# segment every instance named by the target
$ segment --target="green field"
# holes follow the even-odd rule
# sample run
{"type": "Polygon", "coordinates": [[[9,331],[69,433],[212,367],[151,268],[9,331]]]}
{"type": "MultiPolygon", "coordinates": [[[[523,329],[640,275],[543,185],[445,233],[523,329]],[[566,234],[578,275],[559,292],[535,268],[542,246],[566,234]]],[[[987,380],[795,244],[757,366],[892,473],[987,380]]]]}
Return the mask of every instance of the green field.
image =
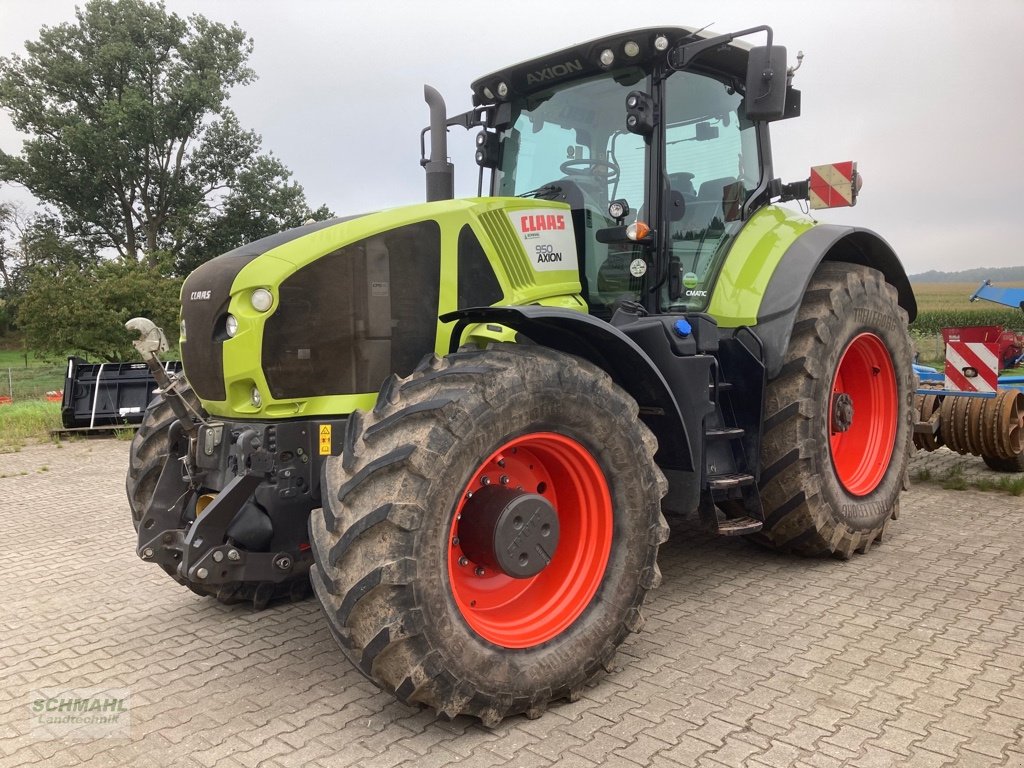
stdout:
{"type": "MultiPolygon", "coordinates": [[[[970,302],[969,298],[978,288],[979,283],[920,283],[912,285],[918,304],[918,308],[920,312],[941,311],[958,311],[981,312],[1004,309],[1010,309],[998,304],[981,300],[970,302]]],[[[1024,282],[1013,282],[999,283],[999,287],[1009,287],[1024,288],[1024,282]]]]}
{"type": "Polygon", "coordinates": [[[8,349],[0,349],[0,397],[10,397],[16,402],[42,399],[48,391],[62,390],[67,366],[66,359],[41,360],[28,353],[27,360],[24,351],[8,349]]]}

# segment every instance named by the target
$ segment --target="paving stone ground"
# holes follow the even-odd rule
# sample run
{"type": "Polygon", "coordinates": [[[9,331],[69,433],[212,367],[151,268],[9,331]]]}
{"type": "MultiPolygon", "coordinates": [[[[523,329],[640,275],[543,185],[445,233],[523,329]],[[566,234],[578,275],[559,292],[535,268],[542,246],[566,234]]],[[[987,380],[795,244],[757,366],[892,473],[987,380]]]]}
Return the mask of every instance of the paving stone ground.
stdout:
{"type": "Polygon", "coordinates": [[[123,488],[128,442],[92,439],[0,455],[0,692],[0,768],[11,766],[417,766],[686,766],[725,767],[1024,766],[1024,497],[917,485],[905,495],[893,538],[851,561],[801,559],[763,551],[743,540],[714,538],[694,528],[679,528],[662,550],[663,585],[646,609],[647,626],[622,646],[617,671],[599,680],[575,703],[562,703],[537,720],[513,717],[491,731],[465,718],[446,723],[378,691],[342,658],[313,600],[255,612],[197,597],[137,558],[123,488]],[[32,704],[39,693],[69,689],[129,692],[130,733],[81,740],[42,734],[32,704]]]}

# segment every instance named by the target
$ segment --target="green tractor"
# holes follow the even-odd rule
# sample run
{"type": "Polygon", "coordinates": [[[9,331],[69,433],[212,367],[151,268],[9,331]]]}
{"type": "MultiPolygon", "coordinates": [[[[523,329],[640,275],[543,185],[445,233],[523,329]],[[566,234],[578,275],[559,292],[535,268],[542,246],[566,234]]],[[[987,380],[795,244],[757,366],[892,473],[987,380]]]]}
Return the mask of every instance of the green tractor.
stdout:
{"type": "MultiPolygon", "coordinates": [[[[473,109],[449,118],[439,93],[426,88],[431,123],[421,136],[428,203],[313,223],[238,248],[199,267],[183,284],[180,339],[185,376],[164,382],[132,444],[127,486],[141,556],[196,593],[260,605],[314,589],[343,653],[377,686],[446,715],[472,714],[488,725],[519,712],[535,717],[556,699],[577,696],[642,622],[644,598],[661,580],[656,557],[674,516],[693,515],[722,536],[749,535],[764,545],[802,554],[850,556],[881,540],[905,489],[914,385],[907,325],[917,309],[905,272],[890,246],[871,230],[818,223],[775,204],[808,199],[817,207],[854,203],[859,183],[851,163],[819,168],[808,179],[784,185],[773,173],[769,124],[800,114],[787,57],[766,26],[723,35],[683,28],[640,29],[587,42],[485,76],[472,83],[473,109]],[[456,125],[475,130],[481,195],[455,200],[445,132],[456,125]],[[768,36],[762,47],[738,41],[753,34],[768,36]]],[[[158,337],[138,343],[155,365],[158,337]]]]}

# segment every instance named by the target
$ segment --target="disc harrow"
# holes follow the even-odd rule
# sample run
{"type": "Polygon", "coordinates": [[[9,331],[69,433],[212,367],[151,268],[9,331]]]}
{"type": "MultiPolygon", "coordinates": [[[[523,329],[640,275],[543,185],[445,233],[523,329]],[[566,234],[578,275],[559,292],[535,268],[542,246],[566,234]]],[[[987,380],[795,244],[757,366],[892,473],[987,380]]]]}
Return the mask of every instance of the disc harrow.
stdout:
{"type": "Polygon", "coordinates": [[[1014,389],[1000,390],[994,398],[984,398],[961,395],[943,394],[941,390],[915,396],[915,405],[918,427],[914,435],[914,446],[921,450],[932,451],[944,445],[962,455],[971,454],[988,458],[1005,460],[1014,459],[1024,453],[1024,392],[1014,389]]]}
{"type": "Polygon", "coordinates": [[[944,444],[941,432],[938,428],[940,413],[941,399],[938,394],[923,394],[915,395],[915,410],[918,422],[928,425],[928,431],[915,432],[913,439],[915,447],[920,450],[933,451],[940,447],[944,444]]]}

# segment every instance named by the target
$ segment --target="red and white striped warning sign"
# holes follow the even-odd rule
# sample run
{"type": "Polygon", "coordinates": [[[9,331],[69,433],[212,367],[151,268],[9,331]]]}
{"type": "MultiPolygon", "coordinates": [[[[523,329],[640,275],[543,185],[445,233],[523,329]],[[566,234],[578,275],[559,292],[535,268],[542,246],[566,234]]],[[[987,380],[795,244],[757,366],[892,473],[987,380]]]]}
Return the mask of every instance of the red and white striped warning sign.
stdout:
{"type": "Polygon", "coordinates": [[[995,392],[998,384],[999,360],[997,343],[966,342],[952,341],[946,345],[945,370],[945,388],[960,391],[995,392]]]}
{"type": "Polygon", "coordinates": [[[848,161],[839,163],[811,167],[808,192],[810,207],[816,209],[851,206],[855,205],[859,186],[855,161],[848,161]]]}

